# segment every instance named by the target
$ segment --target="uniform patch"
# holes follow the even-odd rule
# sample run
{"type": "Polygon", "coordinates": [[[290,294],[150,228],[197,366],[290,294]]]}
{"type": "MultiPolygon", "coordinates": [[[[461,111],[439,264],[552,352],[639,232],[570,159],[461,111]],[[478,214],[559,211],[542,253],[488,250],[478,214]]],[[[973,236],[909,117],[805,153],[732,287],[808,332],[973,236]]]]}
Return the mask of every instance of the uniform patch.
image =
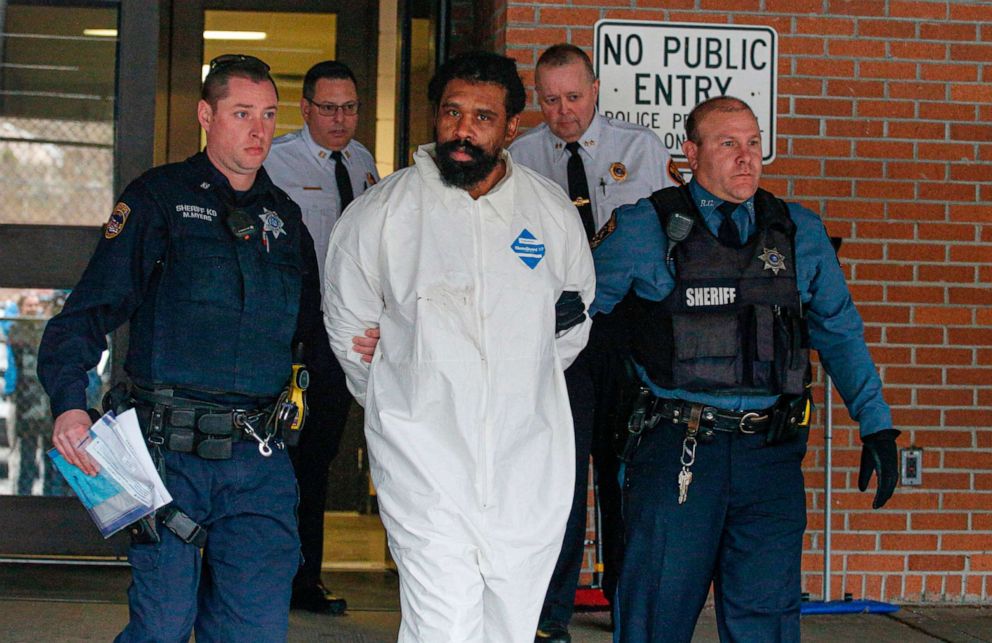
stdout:
{"type": "Polygon", "coordinates": [[[674,159],[670,158],[667,169],[669,175],[673,182],[677,185],[685,185],[686,182],[679,169],[676,165],[674,159]]]}
{"type": "Polygon", "coordinates": [[[517,254],[523,263],[531,269],[535,269],[545,255],[545,245],[538,240],[529,230],[523,229],[511,245],[512,251],[517,254]]]}
{"type": "Polygon", "coordinates": [[[112,239],[120,234],[124,227],[131,211],[130,207],[122,201],[116,204],[108,221],[104,227],[104,235],[106,239],[112,239]]]}
{"type": "Polygon", "coordinates": [[[763,253],[758,256],[764,263],[763,270],[771,270],[777,277],[778,272],[786,268],[785,261],[785,257],[775,248],[770,249],[766,248],[763,248],[763,253]]]}
{"type": "Polygon", "coordinates": [[[606,223],[590,240],[590,249],[594,249],[604,241],[608,236],[614,232],[617,226],[617,218],[615,210],[606,223]]]}
{"type": "Polygon", "coordinates": [[[614,181],[619,182],[624,182],[628,177],[628,173],[625,165],[621,162],[613,162],[609,169],[610,174],[614,181]]]}

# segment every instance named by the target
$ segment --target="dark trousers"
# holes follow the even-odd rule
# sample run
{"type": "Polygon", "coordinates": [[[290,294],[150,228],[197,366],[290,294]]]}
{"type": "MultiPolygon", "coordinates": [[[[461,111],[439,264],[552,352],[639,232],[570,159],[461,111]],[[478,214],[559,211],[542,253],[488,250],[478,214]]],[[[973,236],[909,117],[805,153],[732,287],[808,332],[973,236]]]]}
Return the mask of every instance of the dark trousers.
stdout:
{"type": "Polygon", "coordinates": [[[575,436],[576,478],[572,505],[560,554],[545,597],[540,623],[568,624],[574,611],[575,593],[584,558],[587,511],[589,458],[591,454],[600,505],[604,571],[602,583],[605,596],[612,602],[623,552],[623,534],[618,476],[618,461],[613,444],[613,411],[617,406],[617,394],[622,366],[622,355],[614,343],[619,332],[618,317],[596,315],[588,346],[565,372],[575,436]]]}
{"type": "Polygon", "coordinates": [[[311,381],[307,393],[309,415],[303,428],[298,445],[289,449],[299,488],[299,531],[303,563],[294,581],[295,585],[312,585],[320,580],[324,540],[324,520],[330,464],[337,454],[352,398],[346,386],[344,374],[329,347],[307,360],[311,365],[311,381]]]}
{"type": "Polygon", "coordinates": [[[263,457],[254,442],[245,440],[234,443],[230,460],[205,460],[191,453],[164,452],[166,472],[165,482],[177,505],[209,532],[203,552],[194,545],[185,543],[159,523],[160,544],[132,544],[127,555],[132,569],[132,582],[128,591],[130,619],[116,643],[139,641],[188,641],[194,628],[197,642],[284,642],[287,636],[291,582],[300,558],[294,509],[297,497],[292,467],[284,450],[275,448],[270,457],[263,457]]]}
{"type": "Polygon", "coordinates": [[[619,584],[615,641],[621,643],[689,642],[712,583],[715,589],[716,614],[721,641],[798,642],[800,638],[801,553],[806,520],[805,492],[801,464],[806,449],[807,431],[788,443],[765,447],[763,434],[717,433],[713,442],[697,446],[686,503],[678,505],[679,477],[684,429],[664,420],[645,434],[630,463],[626,464],[623,495],[626,553],[619,584]]]}

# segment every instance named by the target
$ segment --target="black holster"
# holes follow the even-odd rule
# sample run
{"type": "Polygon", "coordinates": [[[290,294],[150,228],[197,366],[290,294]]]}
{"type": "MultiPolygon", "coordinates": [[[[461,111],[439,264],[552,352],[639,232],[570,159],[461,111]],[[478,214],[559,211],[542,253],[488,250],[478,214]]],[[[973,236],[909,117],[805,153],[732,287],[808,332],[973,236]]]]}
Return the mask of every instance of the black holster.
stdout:
{"type": "MultiPolygon", "coordinates": [[[[157,526],[159,521],[185,543],[202,548],[206,543],[207,531],[185,513],[174,503],[170,503],[130,525],[131,544],[156,544],[162,540],[157,526]]],[[[166,434],[164,424],[164,404],[155,404],[149,407],[138,407],[140,424],[144,433],[152,460],[164,483],[166,479],[166,472],[161,447],[167,443],[165,439],[183,441],[182,435],[166,434]]],[[[126,383],[120,382],[107,392],[102,401],[104,412],[112,411],[118,415],[135,406],[134,400],[126,383]]],[[[228,430],[227,441],[228,458],[230,450],[230,430],[228,430]]],[[[191,427],[190,436],[194,433],[191,427]]]]}
{"type": "Polygon", "coordinates": [[[640,387],[632,403],[625,428],[622,432],[618,432],[617,440],[618,456],[622,462],[629,462],[640,443],[641,437],[645,430],[653,428],[658,422],[660,418],[654,411],[656,397],[645,387],[640,387]]]}
{"type": "Polygon", "coordinates": [[[771,412],[771,416],[767,430],[765,444],[770,446],[787,442],[796,438],[801,428],[808,426],[812,411],[812,400],[808,387],[802,395],[786,396],[781,396],[771,412]]]}

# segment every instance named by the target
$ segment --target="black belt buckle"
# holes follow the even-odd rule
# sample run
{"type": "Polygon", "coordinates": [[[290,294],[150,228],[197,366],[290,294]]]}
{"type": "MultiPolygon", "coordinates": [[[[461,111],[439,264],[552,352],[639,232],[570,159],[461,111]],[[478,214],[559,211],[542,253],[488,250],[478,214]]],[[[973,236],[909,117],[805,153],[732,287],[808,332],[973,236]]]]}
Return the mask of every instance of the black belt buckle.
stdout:
{"type": "Polygon", "coordinates": [[[739,421],[739,429],[742,434],[751,435],[758,433],[757,429],[753,429],[748,428],[751,420],[756,420],[767,419],[767,415],[763,415],[753,411],[749,411],[742,415],[739,421]]]}

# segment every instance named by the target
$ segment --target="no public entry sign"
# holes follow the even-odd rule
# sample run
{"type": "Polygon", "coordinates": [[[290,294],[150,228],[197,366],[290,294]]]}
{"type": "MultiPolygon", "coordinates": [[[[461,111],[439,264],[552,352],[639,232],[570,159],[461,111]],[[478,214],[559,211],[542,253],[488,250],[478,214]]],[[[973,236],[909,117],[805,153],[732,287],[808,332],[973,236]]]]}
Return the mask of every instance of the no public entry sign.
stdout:
{"type": "Polygon", "coordinates": [[[685,159],[680,146],[685,139],[685,120],[693,107],[703,100],[720,95],[732,95],[745,101],[755,113],[762,133],[763,162],[770,162],[775,158],[777,51],[777,34],[771,27],[755,26],[601,20],[595,24],[594,64],[601,83],[599,108],[604,115],[642,125],[656,132],[675,159],[685,159]]]}

